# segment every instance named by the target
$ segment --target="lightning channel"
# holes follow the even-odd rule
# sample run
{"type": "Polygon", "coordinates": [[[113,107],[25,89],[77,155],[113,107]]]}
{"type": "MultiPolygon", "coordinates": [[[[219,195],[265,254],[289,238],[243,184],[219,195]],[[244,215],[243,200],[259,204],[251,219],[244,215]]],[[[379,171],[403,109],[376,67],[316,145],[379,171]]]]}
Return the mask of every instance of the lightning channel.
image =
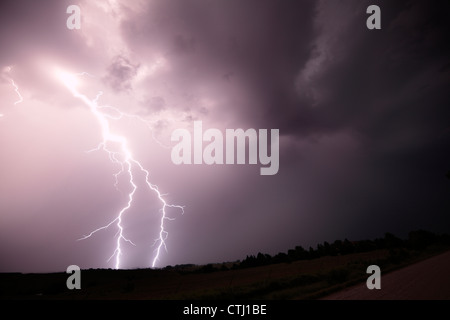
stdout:
{"type": "Polygon", "coordinates": [[[16,83],[15,83],[13,79],[10,80],[12,85],[13,86],[15,91],[19,98],[20,99],[16,101],[15,100],[14,105],[20,104],[19,103],[23,102],[24,99],[23,98],[19,90],[19,88],[16,83]]]}
{"type": "Polygon", "coordinates": [[[102,150],[107,153],[111,162],[119,165],[120,169],[115,175],[115,187],[118,188],[118,176],[125,173],[128,177],[128,182],[131,187],[126,205],[118,212],[114,219],[107,224],[96,229],[77,240],[84,240],[90,238],[98,232],[107,229],[115,224],[117,228],[115,249],[108,261],[115,257],[115,268],[119,269],[121,265],[121,257],[123,253],[123,244],[127,243],[135,245],[132,241],[125,236],[125,231],[122,223],[126,213],[132,207],[138,186],[135,181],[135,176],[139,173],[144,175],[146,187],[151,191],[154,192],[161,204],[160,210],[159,231],[158,236],[152,246],[156,246],[150,265],[153,269],[160,259],[161,252],[163,248],[167,251],[166,241],[168,234],[166,227],[166,222],[174,219],[169,217],[167,212],[168,208],[176,208],[184,215],[184,206],[168,204],[157,185],[150,182],[150,173],[139,161],[134,158],[128,146],[127,140],[124,136],[115,134],[111,131],[110,120],[117,120],[123,117],[133,117],[145,122],[148,126],[148,122],[137,116],[127,114],[114,107],[102,107],[97,104],[103,93],[100,91],[95,98],[91,100],[77,90],[78,81],[80,76],[89,75],[87,72],[72,74],[59,70],[55,70],[59,79],[69,90],[73,95],[89,107],[90,111],[100,126],[102,135],[102,140],[96,148],[89,151],[102,150]],[[120,145],[119,151],[114,151],[108,147],[112,144],[120,145]],[[111,109],[115,111],[116,116],[101,111],[105,109],[111,109]]]}
{"type": "MultiPolygon", "coordinates": [[[[12,66],[7,66],[3,68],[4,75],[3,76],[11,85],[16,93],[18,97],[18,100],[17,100],[12,104],[16,105],[24,101],[24,99],[20,92],[18,85],[16,83],[13,78],[9,75],[12,70],[12,66]]],[[[0,117],[2,117],[5,115],[1,114],[0,113],[0,117]]]]}

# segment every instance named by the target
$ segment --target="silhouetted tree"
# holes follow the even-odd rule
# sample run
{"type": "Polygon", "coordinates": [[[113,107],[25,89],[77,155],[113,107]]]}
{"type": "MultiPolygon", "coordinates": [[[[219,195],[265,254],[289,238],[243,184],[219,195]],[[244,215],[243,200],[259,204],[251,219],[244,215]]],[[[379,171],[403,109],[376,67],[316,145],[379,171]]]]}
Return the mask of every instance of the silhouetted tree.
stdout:
{"type": "Polygon", "coordinates": [[[286,253],[281,252],[277,254],[273,257],[274,264],[275,263],[281,263],[288,262],[288,257],[286,253]]]}
{"type": "Polygon", "coordinates": [[[271,256],[267,254],[263,254],[260,252],[259,252],[256,258],[256,263],[258,266],[270,264],[271,262],[272,257],[271,256]]]}
{"type": "Polygon", "coordinates": [[[308,259],[309,256],[307,251],[301,246],[296,246],[295,249],[295,253],[297,260],[301,260],[308,259]]]}
{"type": "MultiPolygon", "coordinates": [[[[410,232],[408,240],[402,240],[391,233],[387,232],[383,238],[378,238],[371,240],[350,241],[346,238],[344,241],[340,240],[336,240],[331,244],[326,241],[322,243],[317,244],[317,248],[315,251],[311,246],[307,251],[301,246],[296,246],[295,249],[289,249],[287,253],[281,252],[273,256],[259,252],[257,256],[249,255],[242,262],[233,265],[233,269],[259,266],[277,263],[284,263],[307,259],[315,259],[323,256],[336,255],[344,255],[353,253],[366,252],[372,251],[378,249],[389,249],[391,260],[400,261],[405,258],[407,253],[404,248],[408,248],[422,249],[434,243],[439,243],[443,245],[450,245],[450,235],[447,234],[439,236],[431,232],[420,230],[410,232]]],[[[211,267],[207,266],[206,270],[201,271],[207,272],[211,267]]]]}
{"type": "Polygon", "coordinates": [[[334,247],[331,245],[326,241],[325,241],[323,245],[323,255],[327,255],[325,256],[332,255],[336,255],[337,253],[334,247]]]}
{"type": "Polygon", "coordinates": [[[317,243],[316,256],[319,257],[324,256],[325,254],[325,252],[324,245],[319,243],[318,245],[317,243]]]}
{"type": "Polygon", "coordinates": [[[349,254],[354,253],[354,245],[346,238],[343,243],[342,246],[342,254],[349,254]]]}
{"type": "Polygon", "coordinates": [[[212,264],[208,264],[206,265],[205,265],[199,269],[199,272],[202,273],[208,273],[212,272],[216,270],[212,264]]]}
{"type": "Polygon", "coordinates": [[[342,252],[343,242],[340,240],[335,240],[332,246],[333,247],[334,255],[342,254],[342,252]]]}
{"type": "Polygon", "coordinates": [[[423,249],[437,241],[436,240],[437,236],[433,233],[428,231],[422,230],[415,230],[417,231],[413,231],[409,232],[408,237],[408,242],[411,247],[415,249],[423,249]]]}
{"type": "Polygon", "coordinates": [[[313,259],[318,257],[317,252],[316,253],[312,247],[310,247],[309,250],[309,259],[313,259]]]}
{"type": "Polygon", "coordinates": [[[256,260],[255,256],[251,255],[247,255],[246,257],[247,258],[243,260],[240,265],[242,267],[252,267],[256,266],[256,260]]]}
{"type": "Polygon", "coordinates": [[[355,245],[355,251],[358,252],[368,252],[377,249],[377,247],[373,240],[363,240],[361,241],[357,241],[355,245]]]}
{"type": "Polygon", "coordinates": [[[402,240],[394,235],[394,234],[387,232],[385,235],[384,240],[386,248],[394,248],[401,247],[403,244],[403,240],[402,240]]]}

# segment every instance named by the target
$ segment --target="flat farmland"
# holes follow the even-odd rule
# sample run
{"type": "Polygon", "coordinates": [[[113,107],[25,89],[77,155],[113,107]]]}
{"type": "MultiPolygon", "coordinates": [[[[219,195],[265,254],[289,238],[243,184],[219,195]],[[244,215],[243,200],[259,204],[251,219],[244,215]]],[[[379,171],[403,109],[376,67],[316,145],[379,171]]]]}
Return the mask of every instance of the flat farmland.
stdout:
{"type": "Polygon", "coordinates": [[[146,269],[124,270],[97,269],[81,270],[81,290],[69,290],[66,286],[66,281],[69,275],[64,272],[59,273],[37,274],[5,273],[0,274],[0,299],[7,299],[128,299],[139,300],[144,299],[159,300],[182,299],[315,299],[358,283],[365,283],[367,266],[374,264],[382,265],[382,272],[399,268],[426,258],[425,254],[407,253],[408,258],[401,261],[394,259],[392,251],[382,249],[369,252],[334,256],[254,267],[244,268],[233,267],[233,263],[211,265],[207,268],[192,265],[178,266],[162,269],[146,269]]]}

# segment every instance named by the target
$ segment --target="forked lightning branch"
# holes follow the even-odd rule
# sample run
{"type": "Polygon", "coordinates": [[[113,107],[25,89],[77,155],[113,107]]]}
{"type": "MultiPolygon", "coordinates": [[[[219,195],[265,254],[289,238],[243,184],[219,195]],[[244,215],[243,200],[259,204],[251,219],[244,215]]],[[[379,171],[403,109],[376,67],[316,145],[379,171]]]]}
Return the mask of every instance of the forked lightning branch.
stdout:
{"type": "MultiPolygon", "coordinates": [[[[133,206],[135,194],[139,188],[145,188],[157,196],[160,203],[159,218],[159,231],[152,248],[154,253],[149,265],[154,268],[160,259],[162,249],[167,251],[166,242],[168,235],[166,223],[174,218],[169,215],[168,210],[175,209],[184,214],[184,207],[168,203],[157,186],[150,181],[150,173],[132,154],[126,137],[113,131],[111,127],[111,121],[123,117],[137,117],[144,122],[147,122],[140,117],[126,114],[115,108],[113,109],[120,114],[118,118],[102,111],[104,107],[98,105],[98,101],[102,95],[101,91],[93,100],[77,90],[82,77],[89,74],[85,72],[74,74],[55,68],[54,73],[59,82],[63,84],[75,98],[79,99],[88,107],[91,114],[96,120],[101,131],[102,139],[95,150],[105,151],[111,161],[119,166],[120,170],[115,175],[118,184],[117,176],[121,174],[126,175],[131,190],[127,195],[127,201],[108,223],[95,229],[77,240],[85,240],[92,237],[98,232],[113,227],[117,229],[115,244],[115,248],[108,260],[115,258],[115,268],[119,269],[122,264],[122,257],[126,245],[135,245],[126,234],[123,222],[128,212],[133,206]],[[140,186],[137,181],[144,181],[144,185],[140,186]]],[[[260,175],[276,175],[279,169],[279,129],[270,129],[270,138],[267,129],[261,129],[257,131],[253,129],[227,129],[223,135],[219,129],[210,128],[204,131],[202,121],[194,121],[193,138],[187,129],[177,129],[172,132],[171,138],[172,142],[178,142],[172,147],[171,158],[172,162],[177,165],[184,164],[255,164],[259,162],[262,166],[260,170],[260,175]]],[[[14,104],[22,102],[23,98],[19,91],[19,88],[12,78],[7,78],[19,98],[14,104]]],[[[11,67],[7,67],[6,73],[11,72],[11,67]]]]}
{"type": "Polygon", "coordinates": [[[83,94],[79,92],[77,88],[80,76],[86,75],[87,73],[71,74],[56,68],[55,73],[57,77],[69,90],[74,96],[82,101],[89,109],[91,113],[97,121],[102,133],[102,140],[98,146],[97,150],[102,150],[108,154],[111,161],[119,165],[120,171],[115,175],[126,173],[131,190],[128,194],[128,200],[109,223],[96,229],[78,240],[88,239],[98,232],[115,225],[117,229],[115,249],[108,261],[115,257],[115,268],[119,269],[121,265],[121,258],[125,244],[135,245],[127,236],[122,223],[126,213],[133,205],[135,193],[139,187],[136,181],[136,176],[140,176],[144,178],[145,183],[144,188],[146,188],[155,194],[160,202],[160,221],[158,237],[155,240],[154,257],[149,263],[151,267],[155,267],[160,258],[161,250],[166,249],[166,240],[168,236],[166,229],[166,222],[173,219],[168,214],[168,208],[175,208],[184,213],[184,207],[167,203],[157,185],[151,183],[149,179],[150,173],[138,160],[134,158],[128,144],[126,137],[112,131],[110,123],[110,118],[107,114],[103,113],[98,105],[98,100],[102,94],[100,92],[95,99],[91,100],[83,94]],[[119,145],[119,151],[114,151],[110,149],[110,145],[119,145]]]}

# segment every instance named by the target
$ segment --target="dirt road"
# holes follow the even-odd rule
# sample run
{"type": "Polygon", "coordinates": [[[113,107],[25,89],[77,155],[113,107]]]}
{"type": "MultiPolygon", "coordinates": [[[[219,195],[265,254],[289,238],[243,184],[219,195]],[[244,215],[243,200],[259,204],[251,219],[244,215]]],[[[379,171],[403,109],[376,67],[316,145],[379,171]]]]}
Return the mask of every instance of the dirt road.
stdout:
{"type": "Polygon", "coordinates": [[[348,288],[323,298],[327,300],[450,300],[450,251],[439,255],[385,275],[383,275],[383,270],[381,270],[381,289],[368,290],[365,282],[361,284],[348,288]]]}

